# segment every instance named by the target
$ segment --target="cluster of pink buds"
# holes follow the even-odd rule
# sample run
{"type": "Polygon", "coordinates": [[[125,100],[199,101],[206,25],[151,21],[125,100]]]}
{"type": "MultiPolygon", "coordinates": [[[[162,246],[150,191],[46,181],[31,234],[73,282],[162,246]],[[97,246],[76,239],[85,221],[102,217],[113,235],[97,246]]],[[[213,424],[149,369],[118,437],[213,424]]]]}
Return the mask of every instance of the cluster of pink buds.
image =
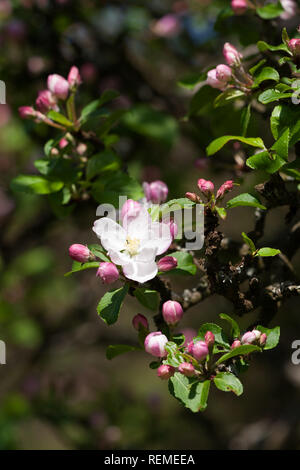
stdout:
{"type": "MultiPolygon", "coordinates": [[[[217,201],[222,199],[226,193],[232,190],[234,186],[234,182],[231,180],[225,181],[220,187],[217,192],[216,196],[214,196],[214,190],[215,190],[213,182],[202,178],[198,180],[198,186],[201,192],[209,202],[213,200],[217,201]]],[[[187,192],[186,197],[194,202],[201,202],[201,198],[195,193],[187,192]]]]}
{"type": "Polygon", "coordinates": [[[72,66],[66,79],[60,75],[54,74],[49,75],[47,81],[47,89],[40,91],[36,100],[36,109],[30,106],[23,106],[19,108],[19,113],[22,119],[33,119],[37,122],[45,122],[50,125],[57,127],[51,120],[47,118],[46,114],[51,110],[59,111],[59,100],[65,101],[68,97],[70,92],[74,93],[81,82],[81,78],[77,66],[72,66]]]}
{"type": "Polygon", "coordinates": [[[242,335],[241,339],[235,339],[231,345],[231,349],[234,349],[242,345],[252,344],[255,343],[259,345],[260,346],[264,346],[266,343],[267,337],[266,333],[262,333],[258,330],[254,329],[252,331],[248,331],[242,335]]]}
{"type": "Polygon", "coordinates": [[[241,15],[245,13],[248,8],[248,4],[247,0],[231,0],[231,7],[235,15],[241,15]]]}
{"type": "Polygon", "coordinates": [[[180,303],[176,301],[169,300],[169,301],[164,302],[162,309],[162,313],[164,320],[168,325],[173,327],[177,325],[182,318],[183,316],[183,309],[180,303]]]}
{"type": "Polygon", "coordinates": [[[221,91],[225,90],[232,77],[232,73],[231,68],[227,65],[223,64],[219,64],[216,68],[210,70],[207,74],[207,84],[214,88],[220,89],[221,91]]]}

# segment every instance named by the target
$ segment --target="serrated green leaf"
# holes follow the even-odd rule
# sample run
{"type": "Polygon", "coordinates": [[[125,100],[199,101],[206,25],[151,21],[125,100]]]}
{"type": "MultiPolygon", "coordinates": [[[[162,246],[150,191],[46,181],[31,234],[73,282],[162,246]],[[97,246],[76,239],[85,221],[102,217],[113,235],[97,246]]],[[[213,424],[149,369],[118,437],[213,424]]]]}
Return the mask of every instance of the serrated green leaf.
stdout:
{"type": "Polygon", "coordinates": [[[199,328],[198,332],[198,336],[195,340],[195,341],[200,340],[204,341],[206,332],[210,331],[214,334],[215,338],[215,343],[225,348],[230,348],[230,344],[229,340],[227,336],[223,331],[221,327],[213,323],[205,323],[199,328]]]}
{"type": "Polygon", "coordinates": [[[261,52],[265,52],[263,51],[269,50],[273,52],[276,51],[281,51],[290,52],[285,44],[281,44],[277,46],[274,46],[267,43],[263,41],[259,41],[257,44],[257,46],[260,51],[261,52]]]}
{"type": "Polygon", "coordinates": [[[107,325],[112,325],[117,321],[121,306],[125,297],[128,293],[129,285],[125,284],[124,286],[116,290],[109,291],[103,296],[98,305],[97,310],[98,314],[103,320],[107,325]]]}
{"type": "Polygon", "coordinates": [[[257,346],[253,345],[249,344],[251,345],[242,345],[237,347],[233,349],[229,352],[223,355],[216,361],[216,365],[218,365],[234,357],[239,356],[245,355],[249,354],[253,352],[261,352],[261,348],[257,346]]]}
{"type": "Polygon", "coordinates": [[[169,381],[169,390],[172,395],[179,400],[182,404],[193,412],[203,411],[206,409],[210,386],[210,381],[208,380],[201,382],[194,382],[192,378],[185,377],[184,375],[176,371],[174,375],[169,381]]]}
{"type": "Polygon", "coordinates": [[[232,392],[239,396],[243,393],[243,386],[239,379],[233,374],[232,374],[228,372],[221,372],[223,373],[218,373],[214,379],[214,382],[217,388],[222,391],[229,392],[233,391],[232,392]]]}
{"type": "Polygon", "coordinates": [[[52,110],[47,113],[47,117],[48,117],[52,120],[66,127],[73,127],[74,123],[65,117],[65,116],[58,112],[53,110],[52,110]]]}
{"type": "Polygon", "coordinates": [[[80,263],[75,261],[72,266],[72,270],[66,273],[64,276],[67,277],[74,273],[82,271],[88,269],[97,268],[99,267],[99,263],[98,261],[94,261],[85,263],[80,263]]]}
{"type": "Polygon", "coordinates": [[[231,334],[233,339],[236,338],[238,338],[240,335],[240,330],[239,326],[235,320],[228,315],[224,313],[222,313],[219,315],[221,319],[226,320],[231,326],[231,334]]]}
{"type": "Polygon", "coordinates": [[[264,350],[272,349],[276,347],[278,344],[280,337],[280,328],[279,326],[269,329],[263,326],[259,325],[255,328],[268,336],[267,337],[266,343],[264,346],[264,350]]]}
{"type": "Polygon", "coordinates": [[[223,220],[225,220],[227,215],[227,212],[225,208],[221,207],[215,206],[215,208],[218,214],[221,218],[223,220]]]}
{"type": "Polygon", "coordinates": [[[263,82],[269,80],[278,82],[280,78],[279,74],[276,69],[275,69],[271,67],[264,67],[263,69],[256,74],[252,88],[256,88],[257,87],[263,82]]]}
{"type": "Polygon", "coordinates": [[[52,193],[61,190],[64,184],[62,181],[55,181],[46,179],[42,176],[34,175],[19,175],[11,181],[11,186],[12,190],[26,192],[32,194],[36,194],[43,195],[52,193]]]}
{"type": "Polygon", "coordinates": [[[288,158],[288,152],[290,136],[290,132],[289,127],[282,132],[282,133],[278,139],[273,145],[270,150],[274,150],[278,156],[285,160],[289,159],[288,158]]]}
{"type": "Polygon", "coordinates": [[[260,102],[263,104],[267,104],[276,101],[280,99],[289,98],[292,96],[292,93],[285,93],[275,89],[267,89],[259,95],[258,100],[260,102]]]}
{"type": "Polygon", "coordinates": [[[168,255],[168,256],[172,256],[176,258],[177,260],[177,267],[171,271],[173,272],[172,273],[176,272],[180,274],[187,273],[194,275],[196,274],[197,268],[193,260],[193,258],[191,254],[186,252],[182,252],[176,251],[178,252],[173,252],[168,255]]]}
{"type": "Polygon", "coordinates": [[[268,247],[265,247],[258,250],[255,256],[268,257],[272,257],[282,252],[280,250],[268,247]]]}
{"type": "Polygon", "coordinates": [[[146,288],[137,288],[133,291],[134,295],[141,304],[145,307],[151,310],[155,311],[158,309],[159,303],[159,295],[157,291],[148,289],[146,288]]]}
{"type": "Polygon", "coordinates": [[[216,139],[210,143],[206,150],[208,156],[210,156],[214,154],[219,151],[222,147],[230,141],[232,140],[236,140],[244,143],[251,146],[259,148],[265,149],[265,146],[261,138],[257,137],[257,138],[248,137],[248,138],[241,136],[223,136],[216,139]]]}
{"type": "Polygon", "coordinates": [[[117,155],[113,151],[109,150],[105,150],[101,152],[94,155],[88,160],[86,173],[87,179],[91,179],[98,175],[108,171],[114,171],[120,169],[120,161],[117,155]]]}
{"type": "Polygon", "coordinates": [[[228,89],[217,96],[214,101],[214,107],[216,108],[228,105],[229,104],[234,100],[243,96],[245,96],[245,93],[240,90],[230,88],[228,89]]]}
{"type": "Polygon", "coordinates": [[[244,241],[250,248],[252,253],[256,250],[254,243],[246,234],[245,232],[242,232],[242,237],[244,241]]]}
{"type": "Polygon", "coordinates": [[[286,164],[286,161],[278,155],[274,154],[272,156],[267,152],[261,152],[248,158],[246,161],[246,165],[251,168],[254,169],[265,171],[270,174],[272,174],[279,170],[282,166],[286,164]]]}
{"type": "Polygon", "coordinates": [[[241,133],[243,137],[245,137],[247,133],[248,128],[251,116],[251,105],[249,102],[248,106],[244,107],[242,111],[241,118],[241,133]]]}
{"type": "Polygon", "coordinates": [[[228,201],[227,203],[227,207],[229,208],[233,208],[241,206],[257,207],[265,210],[267,208],[261,204],[259,200],[250,194],[248,193],[243,193],[228,201]]]}

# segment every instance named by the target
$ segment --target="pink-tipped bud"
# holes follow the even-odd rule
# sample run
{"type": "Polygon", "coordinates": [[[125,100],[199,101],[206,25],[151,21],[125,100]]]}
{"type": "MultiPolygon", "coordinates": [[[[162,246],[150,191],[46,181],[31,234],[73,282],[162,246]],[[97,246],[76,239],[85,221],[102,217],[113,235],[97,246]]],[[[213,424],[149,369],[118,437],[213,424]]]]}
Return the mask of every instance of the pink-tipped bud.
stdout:
{"type": "Polygon", "coordinates": [[[191,347],[191,352],[194,357],[199,361],[200,361],[204,360],[209,353],[208,347],[205,341],[196,341],[191,347]]]}
{"type": "Polygon", "coordinates": [[[163,380],[167,380],[173,376],[175,372],[175,368],[169,365],[163,364],[157,369],[157,376],[163,380]]]}
{"type": "Polygon", "coordinates": [[[138,314],[133,317],[132,322],[133,327],[138,331],[142,328],[148,330],[149,328],[148,320],[147,319],[144,315],[140,314],[138,314]]]}
{"type": "Polygon", "coordinates": [[[231,7],[233,11],[236,15],[241,15],[245,13],[248,8],[247,1],[245,0],[231,0],[231,7]]]}
{"type": "Polygon", "coordinates": [[[265,345],[267,340],[267,336],[266,333],[262,333],[259,339],[259,342],[260,346],[264,346],[265,345]]]}
{"type": "Polygon", "coordinates": [[[56,110],[58,109],[56,100],[55,98],[49,90],[43,90],[38,93],[38,96],[36,100],[36,105],[39,111],[43,113],[47,113],[48,111],[52,109],[56,110]]]}
{"type": "Polygon", "coordinates": [[[63,77],[57,74],[53,74],[48,76],[47,83],[48,89],[58,98],[64,100],[67,98],[69,90],[69,84],[67,80],[63,77]]]}
{"type": "Polygon", "coordinates": [[[178,367],[178,371],[184,375],[188,377],[191,377],[195,375],[195,368],[191,363],[185,362],[183,363],[181,363],[178,367]]]}
{"type": "Polygon", "coordinates": [[[72,66],[69,72],[68,77],[68,82],[71,88],[76,87],[80,85],[82,81],[81,80],[80,74],[78,69],[76,66],[72,66]]]}
{"type": "Polygon", "coordinates": [[[228,66],[224,64],[219,64],[216,68],[216,75],[217,79],[221,81],[226,83],[227,82],[231,79],[232,73],[231,68],[228,66]]]}
{"type": "Polygon", "coordinates": [[[261,332],[258,330],[254,329],[253,331],[252,329],[252,332],[255,336],[256,340],[259,340],[261,335],[261,332]]]}
{"type": "Polygon", "coordinates": [[[188,354],[192,354],[193,352],[193,348],[194,344],[193,339],[187,343],[186,347],[188,354]]]}
{"type": "Polygon", "coordinates": [[[207,345],[209,348],[213,346],[215,342],[215,336],[211,331],[207,331],[205,335],[205,341],[207,345]]]}
{"type": "Polygon", "coordinates": [[[193,202],[197,202],[199,201],[199,197],[194,193],[188,192],[186,192],[185,197],[192,201],[193,202]]]}
{"type": "Polygon", "coordinates": [[[159,180],[149,183],[145,182],[143,183],[143,187],[147,201],[151,201],[154,204],[159,204],[166,201],[168,194],[168,189],[167,185],[163,182],[159,180]]]}
{"type": "Polygon", "coordinates": [[[23,107],[19,107],[18,112],[19,110],[19,114],[22,119],[31,119],[35,118],[37,114],[36,110],[32,107],[28,106],[21,106],[23,107]]]}
{"type": "Polygon", "coordinates": [[[69,141],[65,138],[61,138],[63,139],[60,139],[59,144],[60,149],[62,149],[68,146],[69,145],[69,141]]]}
{"type": "Polygon", "coordinates": [[[222,81],[221,80],[217,78],[217,70],[215,69],[211,69],[207,74],[207,78],[206,83],[210,86],[217,89],[224,90],[226,86],[226,82],[222,81]]]}
{"type": "Polygon", "coordinates": [[[165,256],[159,260],[157,264],[158,266],[159,271],[164,272],[166,272],[176,268],[178,263],[176,258],[172,256],[165,256]]]}
{"type": "Polygon", "coordinates": [[[234,182],[231,180],[227,180],[229,181],[224,182],[220,187],[217,192],[216,199],[222,199],[226,193],[232,190],[234,186],[234,182]]]}
{"type": "Polygon", "coordinates": [[[257,340],[256,334],[252,331],[248,331],[242,336],[241,341],[242,344],[251,344],[257,340]]]}
{"type": "Polygon", "coordinates": [[[237,50],[234,46],[227,42],[227,43],[224,44],[223,53],[224,56],[226,61],[229,66],[236,66],[240,65],[240,60],[243,56],[237,50]]]}
{"type": "Polygon", "coordinates": [[[121,213],[121,217],[122,221],[125,219],[131,218],[132,217],[136,217],[139,213],[141,209],[141,204],[138,202],[131,199],[128,199],[124,204],[122,207],[121,213]]]}
{"type": "Polygon", "coordinates": [[[156,357],[166,357],[168,352],[164,349],[168,341],[168,338],[163,334],[159,331],[157,332],[152,332],[146,336],[144,344],[146,352],[156,357]]]}
{"type": "Polygon", "coordinates": [[[183,309],[180,303],[176,301],[169,300],[169,301],[164,302],[162,309],[162,314],[165,321],[168,325],[173,326],[177,325],[180,320],[182,319],[183,315],[183,309]]]}
{"type": "Polygon", "coordinates": [[[115,264],[110,262],[101,262],[98,269],[96,273],[96,276],[101,278],[102,282],[105,284],[110,284],[115,282],[119,277],[119,272],[115,264]]]}
{"type": "Polygon", "coordinates": [[[91,255],[91,253],[87,246],[80,244],[74,244],[69,247],[69,255],[72,259],[81,263],[84,263],[88,261],[91,255]]]}
{"type": "Polygon", "coordinates": [[[214,190],[214,185],[211,181],[203,179],[199,179],[198,182],[198,186],[200,190],[206,197],[210,197],[213,194],[214,190]]]}
{"type": "Polygon", "coordinates": [[[297,39],[291,39],[288,43],[288,47],[294,56],[295,55],[300,55],[300,38],[295,38],[297,39]]]}
{"type": "Polygon", "coordinates": [[[231,346],[231,349],[234,349],[240,346],[241,346],[241,344],[240,340],[236,339],[237,340],[234,340],[231,346]]]}

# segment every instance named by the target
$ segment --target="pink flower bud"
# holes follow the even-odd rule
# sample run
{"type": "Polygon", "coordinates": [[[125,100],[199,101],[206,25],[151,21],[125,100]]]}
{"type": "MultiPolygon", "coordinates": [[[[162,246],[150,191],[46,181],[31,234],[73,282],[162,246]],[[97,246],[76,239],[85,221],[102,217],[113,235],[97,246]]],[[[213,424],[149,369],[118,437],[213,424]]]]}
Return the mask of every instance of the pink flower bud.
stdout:
{"type": "Polygon", "coordinates": [[[165,256],[159,260],[157,264],[158,266],[159,271],[164,272],[166,272],[176,268],[178,263],[176,258],[172,256],[165,256]]]}
{"type": "Polygon", "coordinates": [[[217,79],[221,81],[226,83],[227,82],[231,79],[232,73],[231,68],[228,66],[224,64],[219,64],[216,68],[216,75],[217,79]]]}
{"type": "Polygon", "coordinates": [[[65,138],[61,138],[63,139],[60,139],[59,143],[59,147],[62,149],[68,146],[69,145],[69,141],[65,138]]]}
{"type": "Polygon", "coordinates": [[[252,332],[255,336],[256,340],[260,340],[259,339],[261,335],[261,332],[258,330],[254,329],[253,331],[252,329],[252,332]]]}
{"type": "Polygon", "coordinates": [[[192,201],[193,202],[197,202],[199,201],[199,197],[194,193],[188,192],[186,192],[185,197],[192,201]]]}
{"type": "Polygon", "coordinates": [[[240,346],[241,346],[241,342],[237,339],[235,340],[234,340],[231,346],[231,349],[234,349],[240,346]]]}
{"type": "Polygon", "coordinates": [[[71,88],[76,87],[80,85],[81,83],[81,79],[79,71],[77,67],[76,66],[72,66],[69,72],[68,77],[68,82],[71,88]]]}
{"type": "Polygon", "coordinates": [[[162,309],[162,314],[165,321],[168,325],[173,326],[174,326],[182,319],[183,315],[183,311],[182,307],[180,303],[176,301],[169,300],[169,301],[164,302],[162,309]]]}
{"type": "Polygon", "coordinates": [[[248,7],[247,2],[246,0],[231,0],[231,7],[233,11],[236,15],[240,15],[244,14],[248,7]]]}
{"type": "Polygon", "coordinates": [[[159,180],[149,183],[145,182],[143,183],[143,187],[147,201],[150,201],[155,204],[159,204],[166,201],[168,193],[168,189],[167,185],[163,182],[159,180]]]}
{"type": "Polygon", "coordinates": [[[67,80],[63,77],[57,74],[53,74],[48,76],[47,83],[48,89],[58,98],[64,100],[67,98],[69,90],[69,84],[67,80]]]}
{"type": "Polygon", "coordinates": [[[300,38],[295,38],[297,39],[291,39],[288,43],[288,47],[293,54],[294,55],[300,55],[300,38]]]}
{"type": "Polygon", "coordinates": [[[284,12],[280,14],[280,18],[284,20],[287,20],[292,18],[296,15],[297,11],[297,5],[295,1],[293,0],[281,0],[281,4],[284,9],[284,12]]]}
{"type": "Polygon", "coordinates": [[[143,328],[147,330],[149,329],[149,326],[147,318],[143,315],[142,314],[138,314],[134,316],[132,322],[133,327],[138,331],[141,328],[143,328]]]}
{"type": "Polygon", "coordinates": [[[201,361],[206,358],[206,357],[209,353],[208,347],[206,343],[203,341],[197,341],[192,345],[191,350],[191,352],[194,357],[199,361],[201,361]]]}
{"type": "Polygon", "coordinates": [[[251,331],[248,331],[242,336],[241,341],[242,344],[251,344],[256,341],[257,338],[255,333],[251,331]]]}
{"type": "Polygon", "coordinates": [[[207,345],[209,348],[214,345],[215,340],[215,336],[211,331],[207,331],[205,335],[205,341],[207,345]]]}
{"type": "Polygon", "coordinates": [[[141,204],[138,202],[131,199],[128,199],[124,204],[121,211],[121,217],[122,221],[131,217],[136,217],[139,213],[141,209],[141,204]]]}
{"type": "Polygon", "coordinates": [[[224,44],[223,53],[224,56],[226,61],[229,66],[236,66],[240,65],[240,60],[243,56],[237,50],[234,46],[227,42],[227,43],[224,44]]]}
{"type": "Polygon", "coordinates": [[[195,368],[191,363],[185,362],[183,363],[181,363],[178,367],[178,371],[184,375],[188,377],[191,377],[195,375],[195,368]]]}
{"type": "Polygon", "coordinates": [[[163,37],[171,37],[177,35],[181,29],[180,24],[176,16],[172,14],[169,14],[164,16],[155,22],[152,26],[152,32],[158,36],[163,37]]]}
{"type": "Polygon", "coordinates": [[[220,199],[223,198],[226,193],[232,190],[234,186],[234,182],[231,180],[227,180],[229,181],[224,182],[220,187],[217,192],[216,199],[220,199]]]}
{"type": "Polygon", "coordinates": [[[193,352],[193,348],[194,344],[193,339],[191,341],[187,343],[186,347],[188,354],[192,354],[193,352]]]}
{"type": "Polygon", "coordinates": [[[21,106],[23,107],[19,107],[18,111],[19,111],[20,116],[22,119],[26,119],[35,118],[37,113],[35,109],[33,107],[27,106],[21,106]]]}
{"type": "Polygon", "coordinates": [[[210,197],[213,194],[214,190],[214,185],[211,181],[203,179],[199,179],[198,182],[198,186],[200,190],[206,197],[210,197]]]}
{"type": "Polygon", "coordinates": [[[101,278],[101,279],[104,284],[110,284],[115,282],[119,277],[119,272],[115,264],[110,262],[101,262],[98,269],[96,273],[96,276],[101,278]]]}
{"type": "Polygon", "coordinates": [[[217,89],[224,90],[226,86],[226,82],[222,81],[217,78],[217,70],[215,69],[211,69],[207,74],[207,78],[206,83],[210,86],[217,89]]]}
{"type": "Polygon", "coordinates": [[[39,111],[43,113],[47,113],[50,109],[54,109],[56,110],[58,109],[56,100],[55,98],[49,90],[43,90],[38,93],[38,96],[36,100],[36,105],[39,111]]]}
{"type": "Polygon", "coordinates": [[[90,257],[91,253],[87,246],[79,244],[74,244],[69,247],[69,255],[72,259],[81,263],[84,263],[88,261],[90,257]]]}
{"type": "Polygon", "coordinates": [[[146,352],[154,356],[159,357],[166,357],[168,352],[164,349],[168,341],[168,338],[163,334],[159,331],[155,332],[152,332],[146,336],[144,344],[146,352]]]}
{"type": "Polygon", "coordinates": [[[157,373],[158,377],[164,380],[167,380],[174,375],[175,371],[175,368],[169,365],[163,364],[157,369],[157,373]]]}
{"type": "Polygon", "coordinates": [[[262,333],[259,339],[259,342],[260,346],[264,346],[266,343],[267,337],[266,333],[262,333]]]}

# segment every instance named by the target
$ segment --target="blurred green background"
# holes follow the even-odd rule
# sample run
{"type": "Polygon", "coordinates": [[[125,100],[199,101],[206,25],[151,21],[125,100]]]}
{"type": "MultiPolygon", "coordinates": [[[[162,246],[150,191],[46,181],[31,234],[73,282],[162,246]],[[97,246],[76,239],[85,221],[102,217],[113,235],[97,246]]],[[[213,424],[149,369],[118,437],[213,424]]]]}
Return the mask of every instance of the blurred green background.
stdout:
{"type": "MultiPolygon", "coordinates": [[[[300,410],[299,403],[300,367],[291,364],[291,342],[300,337],[299,303],[292,298],[282,307],[274,323],[282,327],[280,346],[275,350],[253,358],[253,365],[243,379],[245,392],[240,398],[215,390],[210,394],[208,410],[203,414],[193,414],[169,396],[166,383],[156,379],[155,372],[148,367],[149,355],[134,352],[108,361],[105,357],[106,345],[113,343],[136,343],[136,334],[131,325],[132,318],[138,311],[152,317],[134,299],[128,298],[116,325],[108,327],[97,317],[96,306],[105,289],[91,271],[69,278],[63,276],[71,264],[66,251],[71,243],[96,243],[91,228],[96,214],[96,203],[89,201],[80,204],[70,216],[60,219],[55,216],[45,198],[10,191],[10,180],[19,173],[33,173],[33,160],[43,156],[43,144],[54,134],[44,126],[21,120],[17,112],[18,106],[33,104],[38,90],[44,89],[48,73],[66,74],[72,64],[79,66],[83,80],[78,103],[86,104],[107,88],[116,88],[122,94],[114,106],[127,108],[141,104],[151,113],[164,113],[150,117],[157,125],[146,125],[138,121],[121,123],[117,130],[120,137],[115,149],[128,163],[129,172],[140,180],[164,179],[170,187],[170,197],[182,197],[185,192],[195,190],[198,177],[211,178],[217,185],[230,178],[239,179],[243,190],[256,183],[252,174],[241,172],[233,158],[233,148],[210,160],[205,158],[205,147],[213,138],[228,132],[234,134],[238,120],[238,112],[224,108],[186,122],[184,118],[192,92],[178,87],[177,80],[221,61],[222,44],[228,39],[243,49],[262,36],[263,23],[253,28],[253,18],[234,17],[222,27],[214,28],[216,16],[230,1],[195,0],[191,1],[128,0],[118,1],[24,0],[16,1],[0,0],[0,78],[7,86],[7,105],[0,105],[0,194],[1,256],[0,337],[7,345],[7,365],[0,365],[0,449],[280,449],[300,447],[300,410]],[[157,21],[168,14],[172,15],[173,30],[165,32],[157,21]]],[[[220,312],[232,313],[231,303],[214,295],[186,313],[183,325],[196,328],[205,321],[216,321],[220,312]]],[[[221,227],[229,237],[240,242],[240,232],[253,229],[254,215],[251,208],[233,209],[221,227]]],[[[285,236],[284,208],[277,209],[269,216],[264,242],[279,248],[285,236]]],[[[269,138],[263,122],[257,118],[251,125],[251,136],[262,132],[269,138]]],[[[175,290],[180,292],[196,280],[176,277],[175,290]]],[[[255,313],[241,320],[245,327],[255,319],[255,313]]],[[[293,261],[299,273],[299,255],[293,261]]]]}

